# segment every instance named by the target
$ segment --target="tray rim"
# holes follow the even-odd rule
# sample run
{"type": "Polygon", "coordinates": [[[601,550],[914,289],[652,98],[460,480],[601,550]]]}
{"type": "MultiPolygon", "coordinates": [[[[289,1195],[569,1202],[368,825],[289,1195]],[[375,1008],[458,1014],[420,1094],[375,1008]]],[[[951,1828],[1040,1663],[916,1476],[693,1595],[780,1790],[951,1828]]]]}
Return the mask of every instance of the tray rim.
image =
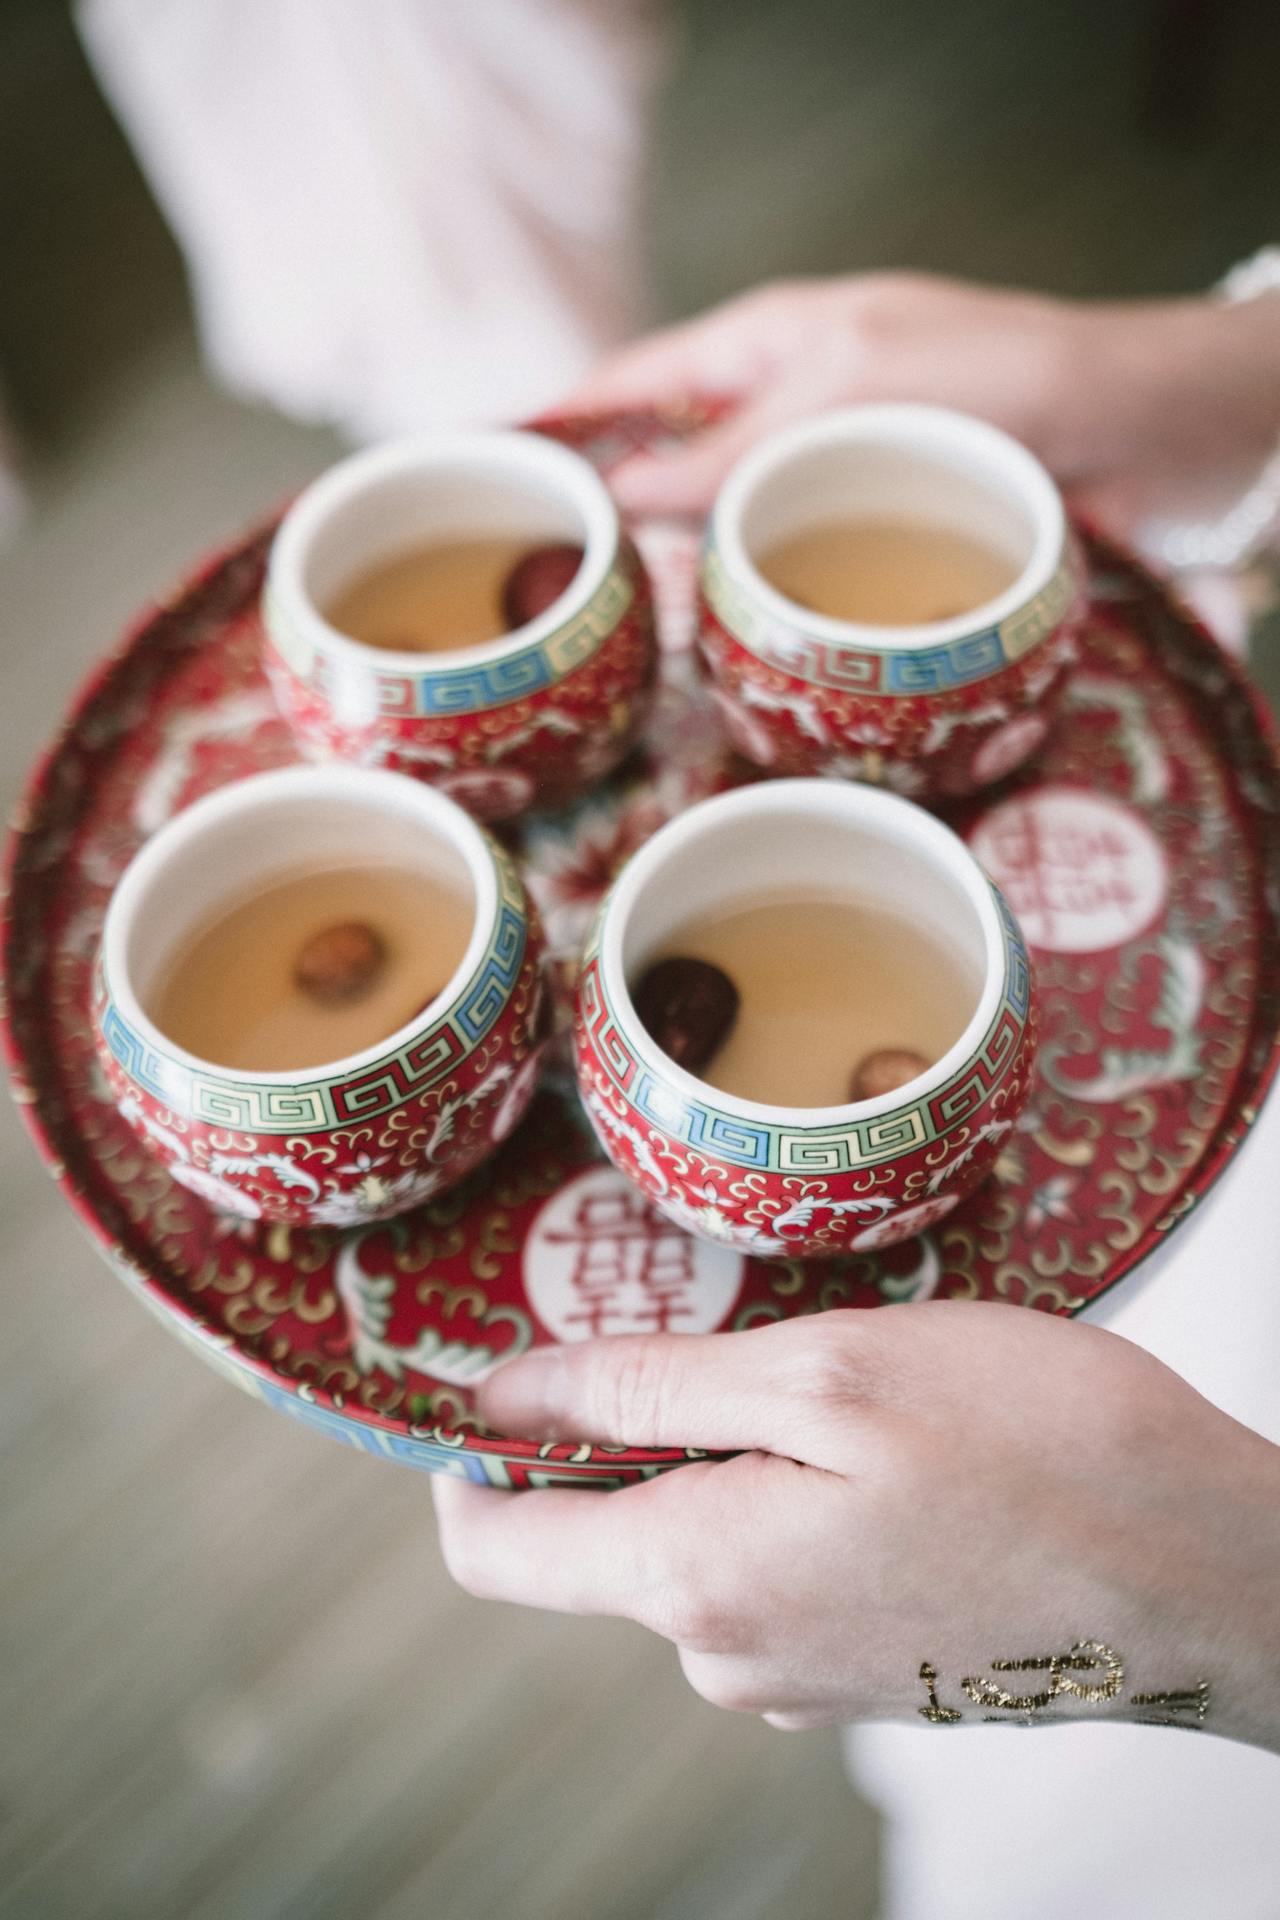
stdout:
{"type": "MultiPolygon", "coordinates": [[[[196,1309],[182,1303],[111,1234],[90,1199],[75,1185],[28,1073],[29,1056],[20,1043],[7,982],[12,969],[13,901],[21,881],[18,866],[67,742],[160,617],[175,614],[274,529],[284,505],[250,521],[244,534],[209,551],[181,576],[173,591],[146,601],[113,645],[80,677],[55,729],[31,764],[7,825],[0,874],[0,1052],[9,1074],[11,1098],[44,1166],[58,1184],[78,1223],[107,1265],[170,1329],[244,1389],[307,1420],[319,1414],[348,1428],[355,1444],[423,1465],[444,1466],[446,1456],[479,1456],[520,1465],[570,1466],[587,1483],[606,1480],[611,1472],[655,1472],[702,1456],[697,1449],[613,1447],[564,1442],[546,1444],[431,1425],[349,1404],[341,1392],[291,1379],[205,1322],[196,1309]]],[[[1095,549],[1148,584],[1243,698],[1280,790],[1280,723],[1256,682],[1171,584],[1081,514],[1072,521],[1095,549]]],[[[1181,1205],[1157,1244],[1166,1244],[1221,1176],[1249,1134],[1280,1071],[1280,1022],[1262,1060],[1243,1089],[1237,1077],[1231,1117],[1177,1195],[1181,1205]]],[[[636,415],[547,415],[530,424],[547,433],[584,436],[636,415]]],[[[1144,1239],[1119,1256],[1106,1284],[1084,1304],[1093,1305],[1157,1250],[1144,1239]]],[[[667,418],[687,423],[692,410],[674,411],[667,418]]],[[[1246,1056],[1237,1075],[1250,1071],[1246,1056]]]]}

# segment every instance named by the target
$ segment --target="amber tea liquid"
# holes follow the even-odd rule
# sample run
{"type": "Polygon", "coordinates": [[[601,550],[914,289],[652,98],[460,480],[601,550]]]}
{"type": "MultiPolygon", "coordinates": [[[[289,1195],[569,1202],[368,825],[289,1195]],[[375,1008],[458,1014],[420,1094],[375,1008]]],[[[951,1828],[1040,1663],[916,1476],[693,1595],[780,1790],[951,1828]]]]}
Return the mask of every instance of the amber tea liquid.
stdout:
{"type": "Polygon", "coordinates": [[[727,1094],[767,1104],[802,1107],[848,1104],[852,1074],[861,1059],[883,1048],[910,1049],[934,1065],[961,1035],[977,1004],[981,982],[941,941],[902,918],[843,898],[776,896],[691,920],[676,930],[650,960],[679,955],[708,961],[725,971],[741,996],[738,1017],[724,1045],[698,1077],[727,1094]]]}
{"type": "Polygon", "coordinates": [[[502,606],[504,586],[513,567],[531,549],[528,537],[452,539],[418,547],[363,571],[324,609],[329,625],[368,646],[391,651],[430,652],[480,645],[500,637],[509,629],[502,606]]]}
{"type": "Polygon", "coordinates": [[[1004,554],[963,532],[888,518],[834,520],[813,525],[767,547],[755,560],[760,571],[775,589],[800,606],[830,618],[869,625],[908,626],[948,619],[969,612],[998,596],[1012,584],[1018,570],[1004,554]]]}
{"type": "Polygon", "coordinates": [[[149,998],[147,1010],[157,1027],[180,1047],[212,1064],[240,1072],[275,1072],[317,1068],[377,1044],[404,1024],[441,991],[463,958],[475,920],[470,899],[417,869],[376,865],[315,871],[282,878],[213,917],[178,949],[149,998]],[[331,928],[354,925],[368,929],[378,944],[379,962],[358,992],[337,1004],[325,1003],[295,979],[299,958],[310,942],[331,928]]]}

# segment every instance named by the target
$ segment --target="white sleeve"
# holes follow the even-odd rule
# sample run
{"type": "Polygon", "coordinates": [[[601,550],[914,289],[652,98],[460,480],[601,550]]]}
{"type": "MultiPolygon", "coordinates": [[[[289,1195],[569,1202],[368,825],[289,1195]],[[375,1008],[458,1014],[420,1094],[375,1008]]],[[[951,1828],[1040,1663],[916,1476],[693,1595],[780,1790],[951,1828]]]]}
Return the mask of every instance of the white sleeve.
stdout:
{"type": "Polygon", "coordinates": [[[425,425],[515,419],[554,401],[600,351],[636,329],[641,258],[638,212],[649,103],[664,51],[659,8],[643,0],[311,0],[80,0],[78,22],[93,63],[186,254],[205,351],[229,385],[301,417],[333,421],[357,438],[375,438],[425,425]]]}

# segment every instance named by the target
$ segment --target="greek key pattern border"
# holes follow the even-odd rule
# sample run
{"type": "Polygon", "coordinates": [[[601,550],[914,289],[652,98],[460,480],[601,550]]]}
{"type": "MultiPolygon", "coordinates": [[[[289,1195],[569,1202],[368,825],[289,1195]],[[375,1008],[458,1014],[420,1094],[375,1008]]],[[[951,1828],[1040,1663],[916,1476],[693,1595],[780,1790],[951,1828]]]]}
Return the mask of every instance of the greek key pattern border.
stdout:
{"type": "Polygon", "coordinates": [[[758,608],[749,594],[731,579],[714,544],[707,544],[702,560],[702,589],[715,618],[741,644],[767,664],[805,682],[848,694],[908,697],[962,690],[1022,658],[1049,636],[1059,624],[1079,589],[1070,549],[1064,549],[1057,571],[1039,594],[999,624],[934,648],[852,647],[806,634],[801,626],[786,626],[758,608]]]}
{"type": "Polygon", "coordinates": [[[586,607],[549,636],[489,662],[406,675],[381,669],[372,661],[333,660],[315,648],[287,621],[268,583],[264,596],[264,618],[274,649],[290,670],[323,698],[350,703],[353,695],[369,707],[370,717],[413,719],[474,714],[503,706],[555,685],[600,650],[630,609],[636,597],[636,583],[627,561],[620,552],[603,582],[586,607]]]}
{"type": "Polygon", "coordinates": [[[215,1128],[265,1135],[285,1135],[371,1121],[442,1081],[484,1038],[501,1015],[520,974],[528,941],[528,917],[522,888],[513,860],[493,842],[489,843],[498,882],[498,908],[488,948],[454,1003],[435,1025],[397,1050],[349,1075],[322,1077],[290,1086],[202,1073],[149,1044],[125,1019],[112,994],[108,977],[101,1024],[103,1039],[125,1076],[176,1114],[215,1128]]]}
{"type": "Polygon", "coordinates": [[[1003,899],[993,885],[1004,937],[1005,959],[1003,993],[985,1037],[950,1082],[909,1107],[838,1127],[794,1128],[740,1118],[690,1098],[639,1060],[628,1046],[606,994],[599,964],[600,918],[595,924],[584,958],[579,990],[580,1017],[591,1037],[595,1054],[620,1092],[645,1119],[686,1144],[742,1167],[761,1172],[826,1175],[870,1166],[938,1140],[968,1119],[998,1087],[1018,1050],[1030,1011],[1031,976],[1029,958],[1020,931],[1003,899]]]}

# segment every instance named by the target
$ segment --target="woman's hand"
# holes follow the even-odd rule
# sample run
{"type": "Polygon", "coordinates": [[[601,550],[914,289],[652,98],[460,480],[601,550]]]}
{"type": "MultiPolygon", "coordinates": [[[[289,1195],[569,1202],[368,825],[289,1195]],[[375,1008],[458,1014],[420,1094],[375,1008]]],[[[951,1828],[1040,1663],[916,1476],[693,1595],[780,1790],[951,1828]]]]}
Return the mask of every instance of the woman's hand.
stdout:
{"type": "Polygon", "coordinates": [[[1280,297],[1269,296],[1235,306],[1206,298],[1144,303],[1078,303],[912,275],[872,275],[769,285],[627,348],[604,365],[566,404],[585,409],[661,407],[691,396],[724,397],[737,411],[669,454],[630,458],[610,477],[621,504],[636,512],[704,512],[733,461],[764,432],[810,413],[854,401],[913,400],[953,406],[996,422],[1037,452],[1059,479],[1120,532],[1150,512],[1193,514],[1216,511],[1253,480],[1280,435],[1280,297]]]}
{"type": "Polygon", "coordinates": [[[688,1680],[711,1702],[796,1728],[867,1717],[1053,1722],[1066,1717],[1157,1718],[1280,1749],[1280,1450],[1233,1422],[1142,1349],[1100,1330],[998,1305],[933,1303],[868,1311],[837,1311],[731,1335],[622,1337],[536,1351],[493,1376],[480,1393],[483,1416],[499,1430],[531,1436],[743,1451],[599,1497],[575,1489],[506,1493],[451,1479],[435,1483],[444,1555],[455,1578],[473,1594],[573,1612],[624,1614],[676,1642],[688,1680]]]}

